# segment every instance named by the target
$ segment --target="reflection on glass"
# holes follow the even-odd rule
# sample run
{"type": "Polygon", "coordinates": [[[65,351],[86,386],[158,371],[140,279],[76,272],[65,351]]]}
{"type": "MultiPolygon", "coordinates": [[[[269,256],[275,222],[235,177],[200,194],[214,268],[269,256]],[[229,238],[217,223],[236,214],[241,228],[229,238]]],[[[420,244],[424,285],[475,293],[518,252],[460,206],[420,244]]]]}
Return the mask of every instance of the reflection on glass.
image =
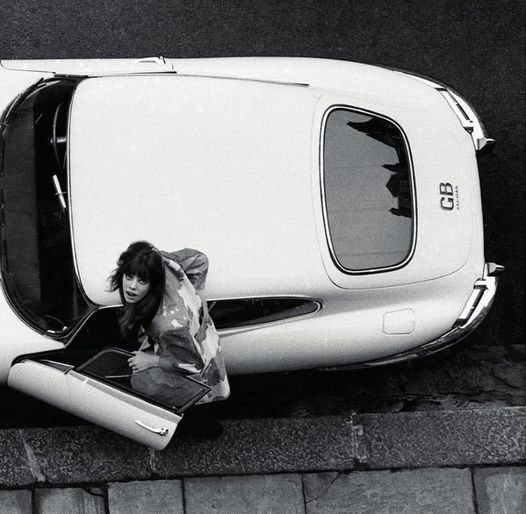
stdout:
{"type": "Polygon", "coordinates": [[[170,402],[163,401],[158,398],[148,397],[133,386],[132,379],[132,373],[127,360],[134,354],[117,348],[106,348],[87,361],[75,368],[76,371],[121,389],[131,392],[135,395],[179,413],[183,412],[200,399],[210,390],[208,386],[186,375],[179,374],[174,372],[170,377],[170,402]]]}
{"type": "Polygon", "coordinates": [[[249,298],[245,299],[218,300],[211,302],[209,306],[209,311],[217,329],[224,329],[268,323],[304,315],[314,312],[319,308],[318,303],[312,300],[293,298],[249,298]]]}
{"type": "Polygon", "coordinates": [[[350,271],[358,271],[395,266],[406,259],[411,250],[414,218],[409,159],[402,132],[391,122],[379,117],[341,108],[332,110],[326,120],[324,144],[323,176],[327,221],[334,257],[343,268],[350,271]]]}

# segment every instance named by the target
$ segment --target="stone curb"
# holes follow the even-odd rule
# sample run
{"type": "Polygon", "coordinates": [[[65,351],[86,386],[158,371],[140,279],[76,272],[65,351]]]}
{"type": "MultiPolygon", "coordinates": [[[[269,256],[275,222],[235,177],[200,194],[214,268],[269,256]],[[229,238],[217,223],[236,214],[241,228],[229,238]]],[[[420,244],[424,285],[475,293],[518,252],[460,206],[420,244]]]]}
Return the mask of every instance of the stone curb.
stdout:
{"type": "Polygon", "coordinates": [[[302,473],[328,471],[373,470],[411,468],[513,465],[526,463],[526,407],[501,407],[484,409],[409,412],[382,414],[361,414],[350,417],[332,416],[313,418],[277,418],[250,420],[224,420],[225,433],[216,440],[202,440],[176,436],[165,451],[157,452],[94,426],[16,429],[3,430],[0,439],[0,488],[26,487],[35,484],[75,484],[199,476],[242,475],[293,472],[302,473]]]}

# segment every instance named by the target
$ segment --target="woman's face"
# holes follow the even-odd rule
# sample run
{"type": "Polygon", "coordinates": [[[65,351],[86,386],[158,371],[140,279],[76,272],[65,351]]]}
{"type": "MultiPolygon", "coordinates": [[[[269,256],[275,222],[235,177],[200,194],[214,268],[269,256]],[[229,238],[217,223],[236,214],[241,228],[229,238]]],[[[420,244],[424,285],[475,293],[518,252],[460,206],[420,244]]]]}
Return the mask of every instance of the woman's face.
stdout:
{"type": "Polygon", "coordinates": [[[149,282],[141,279],[136,275],[124,274],[122,281],[122,286],[124,297],[126,303],[136,303],[143,299],[149,291],[150,287],[149,282]]]}

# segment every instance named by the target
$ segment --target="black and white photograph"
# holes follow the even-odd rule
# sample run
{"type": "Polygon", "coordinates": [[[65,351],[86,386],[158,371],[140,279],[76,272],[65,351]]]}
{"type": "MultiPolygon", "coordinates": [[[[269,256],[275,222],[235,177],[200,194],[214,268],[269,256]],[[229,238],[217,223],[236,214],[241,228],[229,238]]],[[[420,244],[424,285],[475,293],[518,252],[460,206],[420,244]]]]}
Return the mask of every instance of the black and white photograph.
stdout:
{"type": "Polygon", "coordinates": [[[419,514],[524,514],[526,510],[526,343],[524,313],[525,245],[526,4],[521,0],[238,1],[123,0],[0,0],[0,476],[0,514],[237,514],[266,513],[419,514]]]}

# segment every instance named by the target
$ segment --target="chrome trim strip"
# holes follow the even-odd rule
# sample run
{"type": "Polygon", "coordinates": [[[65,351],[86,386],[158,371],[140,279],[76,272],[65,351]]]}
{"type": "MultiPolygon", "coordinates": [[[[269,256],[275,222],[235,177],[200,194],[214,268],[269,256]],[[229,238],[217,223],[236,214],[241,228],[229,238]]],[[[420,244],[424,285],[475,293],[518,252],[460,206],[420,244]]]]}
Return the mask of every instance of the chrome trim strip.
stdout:
{"type": "Polygon", "coordinates": [[[152,63],[154,64],[163,65],[167,64],[166,59],[162,56],[154,56],[150,57],[145,57],[137,59],[134,64],[152,63]]]}
{"type": "Polygon", "coordinates": [[[164,75],[173,75],[179,77],[202,78],[212,79],[229,80],[281,85],[285,86],[310,87],[310,83],[282,81],[270,79],[255,78],[236,76],[193,73],[179,73],[176,69],[167,70],[135,71],[111,72],[107,74],[94,74],[82,77],[91,79],[96,78],[119,77],[149,76],[164,75]]]}
{"type": "Polygon", "coordinates": [[[85,301],[90,305],[94,305],[93,304],[86,294],[82,284],[80,276],[76,249],[74,231],[71,186],[71,157],[70,153],[71,129],[71,114],[72,112],[74,99],[76,94],[78,85],[81,81],[79,81],[73,92],[70,100],[68,117],[67,140],[67,146],[66,150],[67,154],[67,209],[69,221],[70,233],[70,239],[73,261],[73,265],[78,288],[85,301]]]}
{"type": "Polygon", "coordinates": [[[410,147],[408,139],[402,127],[394,120],[384,115],[371,111],[357,107],[346,105],[333,105],[327,109],[322,118],[320,140],[319,163],[321,199],[326,241],[328,246],[332,261],[339,270],[348,275],[359,275],[391,271],[399,269],[407,265],[412,258],[416,249],[417,231],[417,199],[414,166],[410,147]],[[402,134],[408,155],[408,161],[410,165],[410,172],[412,193],[411,198],[411,205],[413,210],[412,237],[412,245],[406,258],[400,263],[390,266],[379,268],[372,268],[361,270],[350,270],[341,265],[336,256],[330,235],[326,202],[325,194],[324,167],[324,139],[327,119],[331,112],[337,109],[342,109],[374,116],[381,118],[390,122],[396,126],[402,134]]]}
{"type": "Polygon", "coordinates": [[[461,123],[463,128],[469,133],[476,151],[478,152],[483,149],[486,145],[493,145],[496,140],[486,137],[485,129],[478,115],[471,105],[461,96],[450,88],[435,88],[440,93],[450,106],[458,118],[461,123]]]}
{"type": "Polygon", "coordinates": [[[477,113],[470,103],[451,87],[443,82],[432,77],[417,73],[390,67],[382,66],[385,68],[406,75],[429,85],[437,90],[446,100],[452,108],[464,127],[470,134],[476,151],[479,152],[488,145],[491,147],[495,142],[495,140],[487,137],[485,127],[477,113]],[[464,126],[464,122],[468,124],[468,127],[464,126]]]}
{"type": "Polygon", "coordinates": [[[205,78],[231,80],[272,84],[287,86],[310,87],[310,83],[298,82],[293,82],[270,79],[255,78],[234,76],[224,75],[220,75],[192,73],[179,73],[174,70],[174,72],[180,77],[205,78]]]}
{"type": "Polygon", "coordinates": [[[491,261],[488,265],[487,274],[490,276],[497,276],[504,272],[506,268],[502,265],[497,264],[492,262],[491,261]]]}
{"type": "Polygon", "coordinates": [[[484,292],[487,288],[485,280],[477,280],[475,283],[474,288],[465,306],[454,325],[455,326],[459,326],[464,324],[470,317],[484,292]]]}
{"type": "Polygon", "coordinates": [[[450,91],[446,89],[441,88],[436,90],[444,97],[461,122],[463,128],[471,134],[474,130],[474,122],[468,115],[465,110],[458,101],[458,100],[450,91]]]}

